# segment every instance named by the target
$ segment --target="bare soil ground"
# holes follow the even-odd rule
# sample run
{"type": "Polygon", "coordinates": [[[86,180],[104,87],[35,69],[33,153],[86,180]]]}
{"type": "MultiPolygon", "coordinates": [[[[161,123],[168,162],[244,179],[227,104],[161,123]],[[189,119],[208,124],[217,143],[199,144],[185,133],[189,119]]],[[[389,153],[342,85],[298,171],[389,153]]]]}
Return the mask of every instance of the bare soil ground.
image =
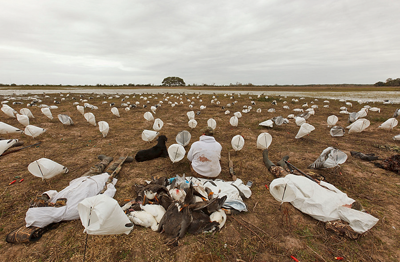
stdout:
{"type": "MultiPolygon", "coordinates": [[[[293,261],[289,256],[294,256],[300,261],[335,261],[335,257],[344,257],[344,261],[400,261],[400,205],[398,201],[400,194],[400,178],[398,174],[377,168],[372,163],[351,157],[350,150],[378,154],[382,159],[399,153],[378,148],[373,145],[399,146],[392,138],[400,132],[398,126],[391,132],[378,129],[378,126],[393,115],[397,105],[369,104],[381,108],[381,113],[371,111],[366,118],[371,121],[371,126],[364,132],[337,138],[330,137],[326,121],[328,115],[335,114],[339,117],[338,125],[344,127],[348,125],[348,115],[339,115],[339,108],[346,104],[332,99],[328,108],[323,108],[323,101],[306,98],[296,103],[289,97],[251,98],[247,95],[236,96],[232,100],[229,96],[217,95],[221,105],[211,104],[212,95],[198,95],[157,94],[157,90],[148,90],[155,93],[146,109],[141,106],[146,103],[139,95],[128,97],[125,102],[140,102],[140,106],[127,112],[120,106],[123,95],[118,98],[92,94],[51,95],[47,98],[39,94],[43,104],[54,105],[54,100],[61,101],[53,111],[54,120],[43,115],[38,107],[29,107],[35,117],[30,123],[48,130],[35,139],[25,135],[1,135],[5,138],[17,138],[30,145],[42,140],[41,145],[0,157],[0,261],[82,261],[85,248],[85,236],[80,220],[61,223],[57,228],[45,233],[39,241],[26,244],[10,244],[5,242],[6,234],[23,225],[29,202],[39,193],[52,189],[60,191],[72,180],[79,177],[98,161],[96,155],[103,154],[116,158],[128,154],[134,156],[138,150],[149,148],[156,142],[146,143],[140,138],[143,129],[152,129],[153,122],[146,121],[142,116],[154,105],[168,96],[170,101],[184,101],[183,105],[171,107],[166,100],[154,115],[165,123],[160,133],[168,137],[167,146],[175,143],[175,137],[181,130],[189,130],[192,135],[191,143],[198,140],[200,129],[206,126],[208,118],[214,118],[217,123],[215,138],[223,147],[221,161],[222,168],[221,179],[229,180],[228,159],[228,149],[234,163],[237,176],[245,182],[253,181],[251,198],[245,201],[249,212],[228,217],[225,227],[219,232],[212,234],[187,235],[179,241],[179,247],[165,246],[165,236],[137,225],[129,235],[89,236],[86,254],[87,261],[293,261]],[[362,203],[367,212],[380,219],[377,225],[358,240],[351,240],[328,231],[324,228],[324,224],[298,211],[289,204],[282,205],[274,199],[266,188],[274,178],[263,164],[262,151],[256,148],[256,137],[263,132],[268,132],[274,137],[269,150],[272,161],[276,162],[286,155],[290,156],[290,162],[304,171],[324,174],[326,180],[362,203]],[[311,106],[312,100],[318,107],[307,122],[315,126],[315,131],[301,139],[295,139],[298,128],[292,119],[289,124],[267,128],[257,125],[262,121],[281,115],[285,117],[306,102],[311,106]],[[28,164],[42,157],[49,158],[69,168],[69,173],[56,176],[46,182],[30,174],[27,169],[28,164]],[[325,148],[333,146],[347,153],[348,159],[340,168],[321,170],[310,170],[306,167],[315,160],[325,148]],[[98,106],[98,110],[84,110],[94,113],[97,121],[106,120],[111,127],[107,137],[103,138],[97,127],[91,126],[71,103],[87,98],[89,103],[98,106]],[[199,125],[191,131],[188,126],[186,113],[189,109],[187,99],[195,102],[193,110],[198,112],[200,104],[208,107],[195,117],[199,125]],[[231,127],[229,120],[233,113],[251,105],[251,100],[256,102],[252,111],[240,117],[238,127],[231,127]],[[245,147],[236,153],[231,148],[231,138],[238,133],[245,138],[245,147]],[[76,125],[64,126],[57,118],[57,114],[68,114],[76,125]],[[119,109],[121,118],[113,116],[108,105],[113,102],[119,109]],[[233,107],[227,108],[232,112],[227,116],[221,106],[236,101],[233,107]],[[9,185],[17,176],[24,178],[23,182],[9,185]],[[287,101],[290,110],[283,110],[283,101],[287,101]],[[267,113],[268,108],[276,108],[276,113],[267,113]],[[274,106],[270,103],[275,99],[279,103],[274,106]],[[262,113],[256,113],[256,108],[262,108],[262,113]]],[[[174,164],[167,158],[160,158],[146,162],[125,164],[120,172],[115,199],[121,204],[134,197],[133,185],[154,177],[190,174],[190,162],[186,159],[174,164]]],[[[0,121],[23,129],[15,118],[10,118],[1,112],[0,121]]],[[[349,112],[358,112],[364,105],[353,102],[353,107],[348,107],[349,112]]],[[[27,105],[13,105],[11,100],[9,105],[18,111],[27,105]]]]}

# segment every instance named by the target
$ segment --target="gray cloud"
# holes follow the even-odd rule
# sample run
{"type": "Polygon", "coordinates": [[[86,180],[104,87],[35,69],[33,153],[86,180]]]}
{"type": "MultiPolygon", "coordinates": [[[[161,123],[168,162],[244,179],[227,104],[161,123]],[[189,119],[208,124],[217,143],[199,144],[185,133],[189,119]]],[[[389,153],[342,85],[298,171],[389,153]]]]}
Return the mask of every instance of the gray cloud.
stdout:
{"type": "Polygon", "coordinates": [[[0,43],[0,83],[35,84],[111,84],[144,83],[160,84],[163,78],[169,76],[180,76],[188,83],[227,84],[231,83],[276,84],[371,83],[391,77],[397,78],[400,67],[400,43],[398,16],[400,1],[349,0],[323,1],[310,0],[306,1],[203,1],[199,2],[179,1],[38,1],[11,1],[3,1],[0,5],[1,38],[0,43]]]}

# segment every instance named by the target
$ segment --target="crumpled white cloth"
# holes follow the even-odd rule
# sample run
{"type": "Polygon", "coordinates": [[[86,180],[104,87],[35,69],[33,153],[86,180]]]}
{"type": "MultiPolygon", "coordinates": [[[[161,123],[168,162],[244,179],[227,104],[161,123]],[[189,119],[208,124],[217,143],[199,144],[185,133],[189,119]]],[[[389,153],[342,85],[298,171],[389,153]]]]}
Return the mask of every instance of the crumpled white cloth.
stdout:
{"type": "Polygon", "coordinates": [[[275,179],[270,183],[270,192],[277,201],[284,202],[290,202],[294,207],[320,221],[327,222],[341,219],[349,223],[349,226],[358,233],[364,233],[375,225],[379,220],[371,215],[363,212],[345,207],[342,205],[349,205],[353,203],[354,199],[350,198],[344,193],[331,184],[321,181],[320,185],[305,177],[291,174],[284,177],[275,179]]]}
{"type": "MultiPolygon", "coordinates": [[[[97,175],[88,177],[88,176],[79,177],[71,181],[69,185],[60,192],[53,190],[43,192],[49,195],[51,202],[55,203],[58,198],[67,198],[66,206],[60,207],[33,207],[28,209],[25,220],[26,222],[26,227],[33,226],[42,228],[50,224],[62,221],[79,219],[78,206],[79,203],[86,198],[99,194],[104,187],[109,177],[109,173],[104,173],[97,175]]],[[[116,179],[114,179],[112,184],[107,184],[107,189],[104,194],[111,197],[115,195],[116,191],[115,187],[116,179]]]]}

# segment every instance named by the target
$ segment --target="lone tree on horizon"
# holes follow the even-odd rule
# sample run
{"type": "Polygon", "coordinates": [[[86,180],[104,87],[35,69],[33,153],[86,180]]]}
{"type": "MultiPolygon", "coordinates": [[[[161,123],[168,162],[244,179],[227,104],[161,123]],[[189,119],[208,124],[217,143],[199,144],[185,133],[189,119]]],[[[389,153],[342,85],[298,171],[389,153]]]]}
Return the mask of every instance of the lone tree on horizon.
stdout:
{"type": "Polygon", "coordinates": [[[162,81],[162,85],[165,86],[184,86],[186,85],[183,79],[179,77],[167,77],[162,81]]]}

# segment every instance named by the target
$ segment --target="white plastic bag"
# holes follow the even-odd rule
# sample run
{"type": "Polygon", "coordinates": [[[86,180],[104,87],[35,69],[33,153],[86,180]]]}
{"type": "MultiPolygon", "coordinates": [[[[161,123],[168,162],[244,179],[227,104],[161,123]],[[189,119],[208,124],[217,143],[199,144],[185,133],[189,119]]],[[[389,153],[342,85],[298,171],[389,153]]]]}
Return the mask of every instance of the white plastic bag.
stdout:
{"type": "Polygon", "coordinates": [[[359,119],[347,127],[349,129],[348,133],[356,133],[364,131],[364,130],[370,126],[370,121],[366,119],[359,119]]]}
{"type": "Polygon", "coordinates": [[[321,153],[317,160],[316,160],[308,167],[311,168],[315,169],[324,168],[332,168],[344,163],[347,159],[347,154],[340,150],[336,148],[332,147],[328,147],[321,153]]]}
{"type": "Polygon", "coordinates": [[[259,124],[261,126],[270,127],[272,128],[274,123],[271,119],[264,121],[259,124]]]}
{"type": "Polygon", "coordinates": [[[45,158],[41,158],[33,162],[28,165],[28,171],[34,176],[42,178],[42,180],[51,178],[62,173],[68,173],[68,169],[64,166],[52,160],[45,158]]]}
{"type": "Polygon", "coordinates": [[[9,106],[5,104],[4,103],[1,109],[6,115],[10,117],[15,118],[15,113],[16,111],[9,106]]]}
{"type": "Polygon", "coordinates": [[[77,105],[77,109],[82,115],[86,114],[84,112],[84,106],[77,105]]]}

